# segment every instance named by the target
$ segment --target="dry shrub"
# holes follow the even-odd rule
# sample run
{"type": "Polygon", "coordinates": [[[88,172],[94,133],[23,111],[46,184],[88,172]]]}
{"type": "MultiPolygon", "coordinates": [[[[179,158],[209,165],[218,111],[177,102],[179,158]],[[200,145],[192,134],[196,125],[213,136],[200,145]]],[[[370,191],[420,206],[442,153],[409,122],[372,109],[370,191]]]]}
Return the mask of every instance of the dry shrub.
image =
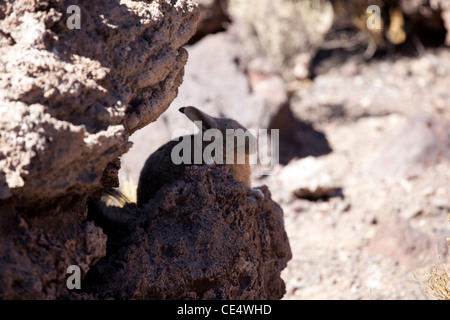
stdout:
{"type": "Polygon", "coordinates": [[[422,279],[418,279],[425,287],[426,293],[435,299],[440,300],[450,300],[450,276],[444,263],[440,259],[439,253],[437,256],[440,265],[441,271],[435,265],[428,271],[423,275],[422,279]]]}
{"type": "Polygon", "coordinates": [[[331,26],[333,21],[333,8],[330,2],[326,0],[230,0],[228,7],[232,20],[238,25],[242,40],[247,49],[251,54],[265,57],[287,80],[307,77],[310,61],[323,41],[324,36],[331,26]]]}
{"type": "MultiPolygon", "coordinates": [[[[441,270],[435,265],[432,266],[431,270],[428,271],[419,279],[419,272],[416,273],[415,278],[419,280],[423,284],[428,295],[438,300],[450,300],[450,275],[445,264],[441,260],[436,245],[436,253],[439,264],[441,270]]],[[[450,238],[447,238],[448,245],[450,246],[450,238]]],[[[449,216],[449,222],[450,220],[450,214],[449,216]]]]}

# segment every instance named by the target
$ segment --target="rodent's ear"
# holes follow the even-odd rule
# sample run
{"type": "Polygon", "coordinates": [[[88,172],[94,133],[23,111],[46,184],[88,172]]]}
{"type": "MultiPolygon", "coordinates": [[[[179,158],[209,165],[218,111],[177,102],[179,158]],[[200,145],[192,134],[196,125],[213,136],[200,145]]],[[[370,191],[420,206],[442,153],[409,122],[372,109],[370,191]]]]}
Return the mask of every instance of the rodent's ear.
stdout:
{"type": "Polygon", "coordinates": [[[198,128],[204,131],[205,131],[209,129],[217,128],[217,124],[213,117],[212,117],[192,106],[187,106],[189,107],[184,107],[179,109],[179,111],[183,113],[193,122],[200,121],[202,126],[198,128]]]}

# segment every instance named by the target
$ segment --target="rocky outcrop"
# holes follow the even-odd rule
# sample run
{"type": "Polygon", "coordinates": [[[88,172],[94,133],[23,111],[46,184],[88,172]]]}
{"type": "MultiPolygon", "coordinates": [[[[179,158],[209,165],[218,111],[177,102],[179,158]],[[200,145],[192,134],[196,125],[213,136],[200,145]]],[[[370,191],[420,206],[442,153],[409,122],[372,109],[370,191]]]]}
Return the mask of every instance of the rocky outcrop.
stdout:
{"type": "Polygon", "coordinates": [[[281,185],[277,185],[277,191],[282,190],[287,199],[293,196],[304,199],[314,200],[325,199],[334,195],[337,196],[342,189],[338,180],[332,177],[332,176],[325,164],[318,159],[311,156],[301,159],[292,160],[287,166],[283,168],[274,182],[282,181],[281,185]]]}
{"type": "Polygon", "coordinates": [[[102,175],[108,164],[127,151],[129,147],[128,137],[131,133],[153,121],[167,108],[176,95],[183,76],[183,69],[187,59],[187,52],[181,47],[195,31],[195,24],[198,14],[196,7],[191,1],[178,1],[173,5],[165,1],[155,1],[151,3],[133,2],[121,5],[115,1],[104,1],[80,4],[80,29],[69,29],[67,8],[74,3],[37,1],[7,1],[0,5],[0,130],[0,170],[0,194],[2,199],[13,198],[34,205],[55,198],[72,195],[84,195],[101,186],[102,175]]]}
{"type": "MultiPolygon", "coordinates": [[[[264,200],[247,197],[244,185],[240,182],[232,179],[226,167],[202,166],[193,166],[186,169],[184,177],[177,181],[160,189],[154,198],[140,210],[135,210],[133,222],[126,227],[127,231],[115,231],[110,236],[120,249],[102,259],[86,276],[84,284],[86,289],[84,293],[98,298],[143,299],[279,299],[285,294],[285,286],[280,274],[292,256],[287,236],[284,227],[283,213],[280,207],[270,199],[270,193],[266,187],[259,188],[264,194],[264,200]]],[[[128,208],[124,208],[125,213],[134,213],[128,208]]]]}
{"type": "Polygon", "coordinates": [[[130,205],[124,209],[133,219],[126,225],[111,225],[97,217],[95,202],[105,190],[118,185],[119,157],[128,150],[132,133],[158,118],[175,98],[184,75],[187,51],[182,47],[195,32],[199,11],[191,0],[122,1],[77,2],[26,0],[0,2],[0,299],[142,299],[175,298],[208,299],[280,299],[285,292],[280,273],[291,256],[280,207],[272,201],[266,187],[260,188],[266,197],[262,201],[247,197],[245,188],[221,169],[207,166],[189,168],[182,179],[164,187],[143,209],[130,205]],[[70,290],[67,285],[68,267],[73,265],[80,267],[82,290],[70,290]],[[78,5],[80,17],[66,12],[69,5],[78,5]],[[76,18],[80,18],[80,29],[67,28],[76,18]]]}
{"type": "Polygon", "coordinates": [[[106,248],[107,238],[102,229],[98,227],[91,221],[83,221],[87,216],[87,207],[74,202],[70,205],[70,209],[64,208],[57,214],[48,214],[44,216],[30,217],[18,212],[14,212],[15,208],[2,205],[0,219],[1,230],[0,239],[0,299],[57,299],[67,294],[66,280],[68,267],[74,265],[80,268],[81,275],[85,275],[88,270],[102,257],[106,254],[106,248]]]}
{"type": "Polygon", "coordinates": [[[198,3],[200,11],[200,18],[197,26],[197,30],[195,35],[191,38],[190,42],[192,43],[197,41],[209,34],[220,32],[225,30],[227,26],[230,22],[227,11],[227,6],[228,0],[197,0],[196,2],[198,3]]]}
{"type": "Polygon", "coordinates": [[[128,138],[131,133],[153,121],[164,111],[175,97],[182,80],[187,53],[181,46],[194,34],[199,11],[191,0],[174,1],[128,2],[107,1],[81,2],[27,0],[23,1],[2,1],[0,5],[0,298],[52,299],[60,297],[65,288],[66,267],[74,264],[79,266],[84,274],[105,254],[107,238],[100,227],[86,220],[88,213],[86,201],[98,191],[117,185],[118,157],[127,151],[130,145],[128,138]],[[75,18],[73,10],[67,13],[69,5],[79,5],[80,29],[70,29],[75,18]]]}

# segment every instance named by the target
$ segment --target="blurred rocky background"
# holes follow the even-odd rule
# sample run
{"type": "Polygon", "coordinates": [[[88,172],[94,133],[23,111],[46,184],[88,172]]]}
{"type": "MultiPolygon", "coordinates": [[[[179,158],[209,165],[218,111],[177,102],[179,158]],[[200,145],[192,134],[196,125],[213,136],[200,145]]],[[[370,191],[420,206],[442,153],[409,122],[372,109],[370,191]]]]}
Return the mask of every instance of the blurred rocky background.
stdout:
{"type": "Polygon", "coordinates": [[[189,53],[184,80],[173,103],[156,121],[131,136],[134,146],[122,158],[121,181],[137,179],[145,158],[168,140],[175,129],[193,126],[177,112],[179,107],[193,105],[218,116],[233,117],[248,128],[280,129],[280,163],[269,176],[260,176],[256,167],[253,185],[268,185],[274,199],[282,206],[293,257],[282,274],[287,290],[284,299],[429,299],[423,284],[431,267],[438,264],[437,254],[444,263],[450,263],[446,238],[450,237],[450,101],[450,5],[447,0],[355,0],[351,1],[299,0],[199,0],[201,16],[197,31],[186,48],[189,53]]]}

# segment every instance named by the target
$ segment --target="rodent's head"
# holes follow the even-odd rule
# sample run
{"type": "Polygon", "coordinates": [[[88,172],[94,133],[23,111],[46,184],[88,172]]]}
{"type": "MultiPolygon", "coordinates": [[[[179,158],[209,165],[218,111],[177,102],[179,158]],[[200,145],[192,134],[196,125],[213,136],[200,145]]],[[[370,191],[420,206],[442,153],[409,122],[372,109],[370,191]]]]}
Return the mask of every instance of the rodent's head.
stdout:
{"type": "Polygon", "coordinates": [[[236,137],[237,143],[234,147],[234,151],[245,150],[245,153],[250,154],[254,153],[256,149],[257,140],[251,132],[237,121],[229,118],[216,118],[209,115],[192,106],[179,108],[179,111],[184,114],[204,132],[210,129],[216,129],[221,132],[226,143],[234,143],[236,137]],[[248,138],[248,143],[246,148],[246,138],[248,138]],[[227,129],[233,129],[228,131],[227,129]],[[201,127],[199,124],[200,121],[201,127]]]}

